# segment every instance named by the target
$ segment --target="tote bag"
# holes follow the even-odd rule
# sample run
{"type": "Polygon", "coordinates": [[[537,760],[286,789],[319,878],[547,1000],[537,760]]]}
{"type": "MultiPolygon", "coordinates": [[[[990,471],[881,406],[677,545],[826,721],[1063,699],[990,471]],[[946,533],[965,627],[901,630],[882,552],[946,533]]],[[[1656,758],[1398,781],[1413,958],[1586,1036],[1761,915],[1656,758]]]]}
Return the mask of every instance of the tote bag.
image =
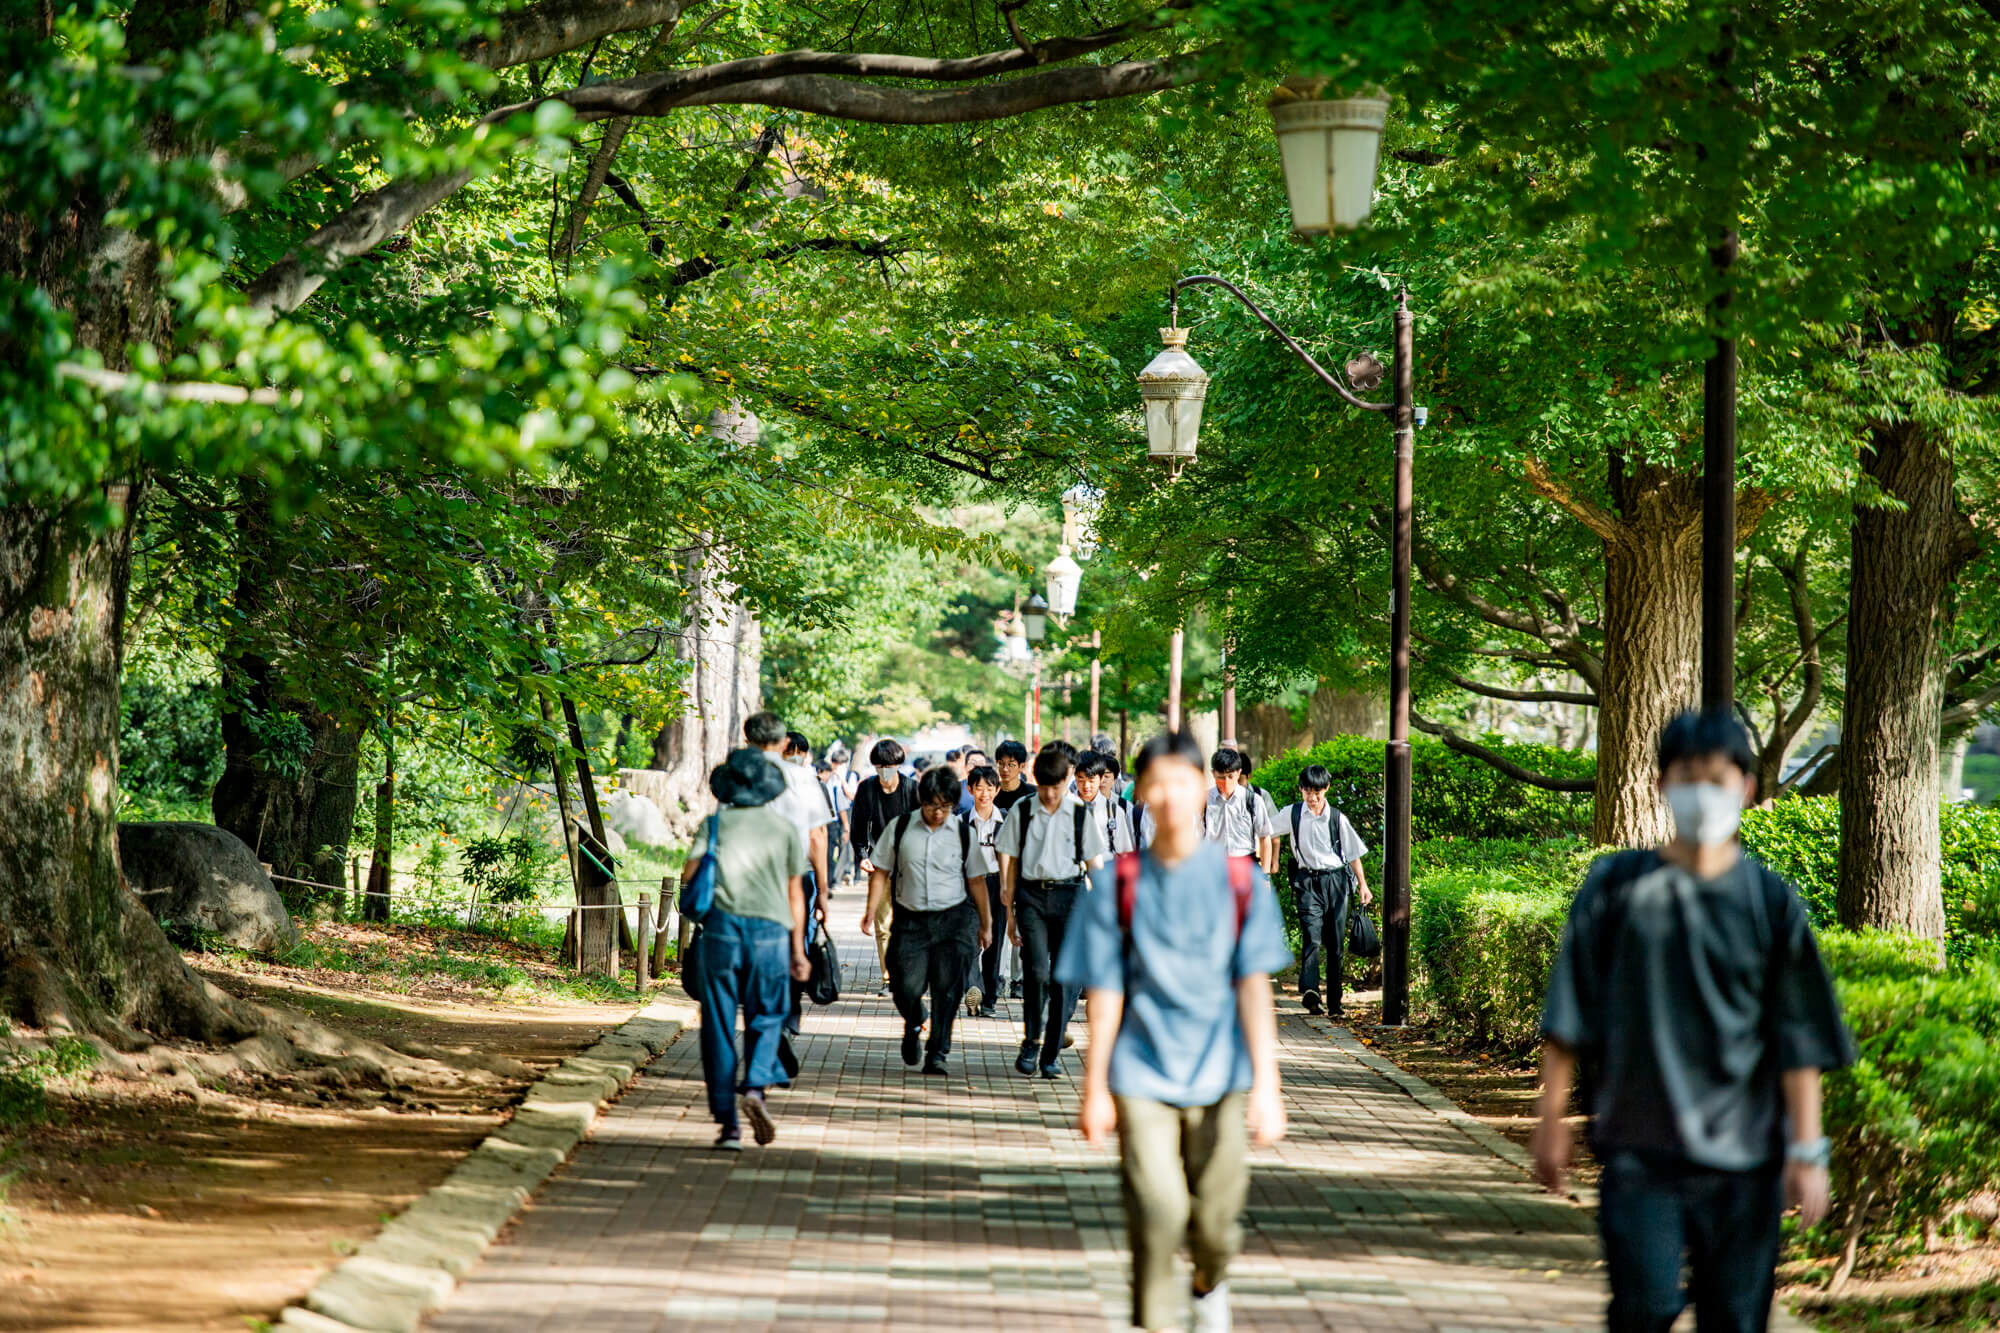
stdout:
{"type": "Polygon", "coordinates": [[[702,918],[713,908],[719,865],[716,854],[719,826],[719,812],[708,819],[708,836],[702,860],[692,878],[682,885],[679,900],[679,911],[684,918],[694,923],[685,954],[680,960],[681,984],[690,997],[699,999],[701,988],[700,964],[702,937],[702,918]]]}

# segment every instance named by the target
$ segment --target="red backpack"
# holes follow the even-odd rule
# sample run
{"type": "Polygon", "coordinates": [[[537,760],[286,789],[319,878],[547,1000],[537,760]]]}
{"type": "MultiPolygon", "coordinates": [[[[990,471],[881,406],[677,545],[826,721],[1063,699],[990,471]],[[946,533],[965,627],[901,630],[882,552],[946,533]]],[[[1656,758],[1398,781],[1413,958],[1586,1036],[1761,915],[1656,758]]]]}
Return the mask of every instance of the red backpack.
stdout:
{"type": "MultiPolygon", "coordinates": [[[[1140,852],[1133,851],[1118,854],[1114,859],[1118,900],[1117,909],[1121,930],[1129,936],[1135,907],[1140,865],[1140,852]]],[[[1252,871],[1254,863],[1250,856],[1227,856],[1229,879],[1235,902],[1236,932],[1239,938],[1250,907],[1254,884],[1252,871]]]]}

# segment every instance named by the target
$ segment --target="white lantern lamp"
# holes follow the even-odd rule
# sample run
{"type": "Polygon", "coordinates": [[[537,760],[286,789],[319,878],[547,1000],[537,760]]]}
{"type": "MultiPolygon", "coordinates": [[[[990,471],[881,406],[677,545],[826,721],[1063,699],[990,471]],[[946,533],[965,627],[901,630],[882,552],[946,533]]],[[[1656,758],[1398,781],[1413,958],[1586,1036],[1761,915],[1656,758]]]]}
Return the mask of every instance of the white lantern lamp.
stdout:
{"type": "Polygon", "coordinates": [[[1063,493],[1062,500],[1064,515],[1064,543],[1073,549],[1078,559],[1088,560],[1098,547],[1093,521],[1103,503],[1103,492],[1086,482],[1080,482],[1063,493]]]}
{"type": "Polygon", "coordinates": [[[1188,330],[1177,327],[1160,329],[1163,348],[1137,376],[1144,405],[1150,459],[1165,465],[1170,479],[1177,478],[1183,468],[1195,458],[1202,412],[1209,376],[1186,350],[1188,330]]]}
{"type": "Polygon", "coordinates": [[[1389,105],[1387,98],[1369,96],[1319,100],[1316,83],[1288,80],[1270,106],[1279,145],[1294,231],[1303,237],[1359,227],[1369,219],[1375,187],[1381,137],[1389,105]]]}
{"type": "Polygon", "coordinates": [[[1048,590],[1048,611],[1062,624],[1074,613],[1081,580],[1081,568],[1070,555],[1067,545],[1059,548],[1059,555],[1045,567],[1044,573],[1048,590]]]}
{"type": "Polygon", "coordinates": [[[1032,644],[1039,644],[1045,639],[1049,606],[1040,594],[1034,594],[1022,610],[1022,620],[1028,641],[1032,644]]]}

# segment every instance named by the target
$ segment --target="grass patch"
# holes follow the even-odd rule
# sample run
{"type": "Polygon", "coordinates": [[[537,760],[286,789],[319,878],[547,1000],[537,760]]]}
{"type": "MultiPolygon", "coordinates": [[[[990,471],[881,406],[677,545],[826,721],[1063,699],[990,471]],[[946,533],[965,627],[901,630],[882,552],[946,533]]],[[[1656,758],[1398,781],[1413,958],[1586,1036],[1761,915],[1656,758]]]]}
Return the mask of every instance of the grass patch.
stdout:
{"type": "Polygon", "coordinates": [[[1923,1330],[1927,1333],[1982,1333],[2000,1326],[2000,1282],[1986,1282],[1975,1287],[1886,1299],[1872,1299],[1812,1309],[1807,1316],[1827,1333],[1902,1333],[1906,1330],[1923,1330]]]}

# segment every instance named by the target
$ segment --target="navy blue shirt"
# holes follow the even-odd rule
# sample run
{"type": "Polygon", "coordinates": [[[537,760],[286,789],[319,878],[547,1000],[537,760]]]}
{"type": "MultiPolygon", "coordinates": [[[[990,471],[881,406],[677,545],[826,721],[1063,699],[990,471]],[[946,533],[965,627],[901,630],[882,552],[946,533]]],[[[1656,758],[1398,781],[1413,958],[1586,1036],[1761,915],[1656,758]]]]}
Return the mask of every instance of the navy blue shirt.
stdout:
{"type": "Polygon", "coordinates": [[[1120,992],[1125,996],[1123,1018],[1110,1063],[1111,1092],[1183,1107],[1209,1106],[1252,1085],[1252,1064],[1240,1024],[1236,987],[1244,977],[1280,972],[1292,962],[1277,897],[1262,870],[1254,870],[1250,906],[1239,933],[1225,854],[1218,844],[1205,842],[1170,871],[1142,852],[1129,938],[1119,920],[1115,860],[1090,874],[1090,888],[1078,898],[1056,969],[1056,979],[1067,985],[1120,992]]]}

